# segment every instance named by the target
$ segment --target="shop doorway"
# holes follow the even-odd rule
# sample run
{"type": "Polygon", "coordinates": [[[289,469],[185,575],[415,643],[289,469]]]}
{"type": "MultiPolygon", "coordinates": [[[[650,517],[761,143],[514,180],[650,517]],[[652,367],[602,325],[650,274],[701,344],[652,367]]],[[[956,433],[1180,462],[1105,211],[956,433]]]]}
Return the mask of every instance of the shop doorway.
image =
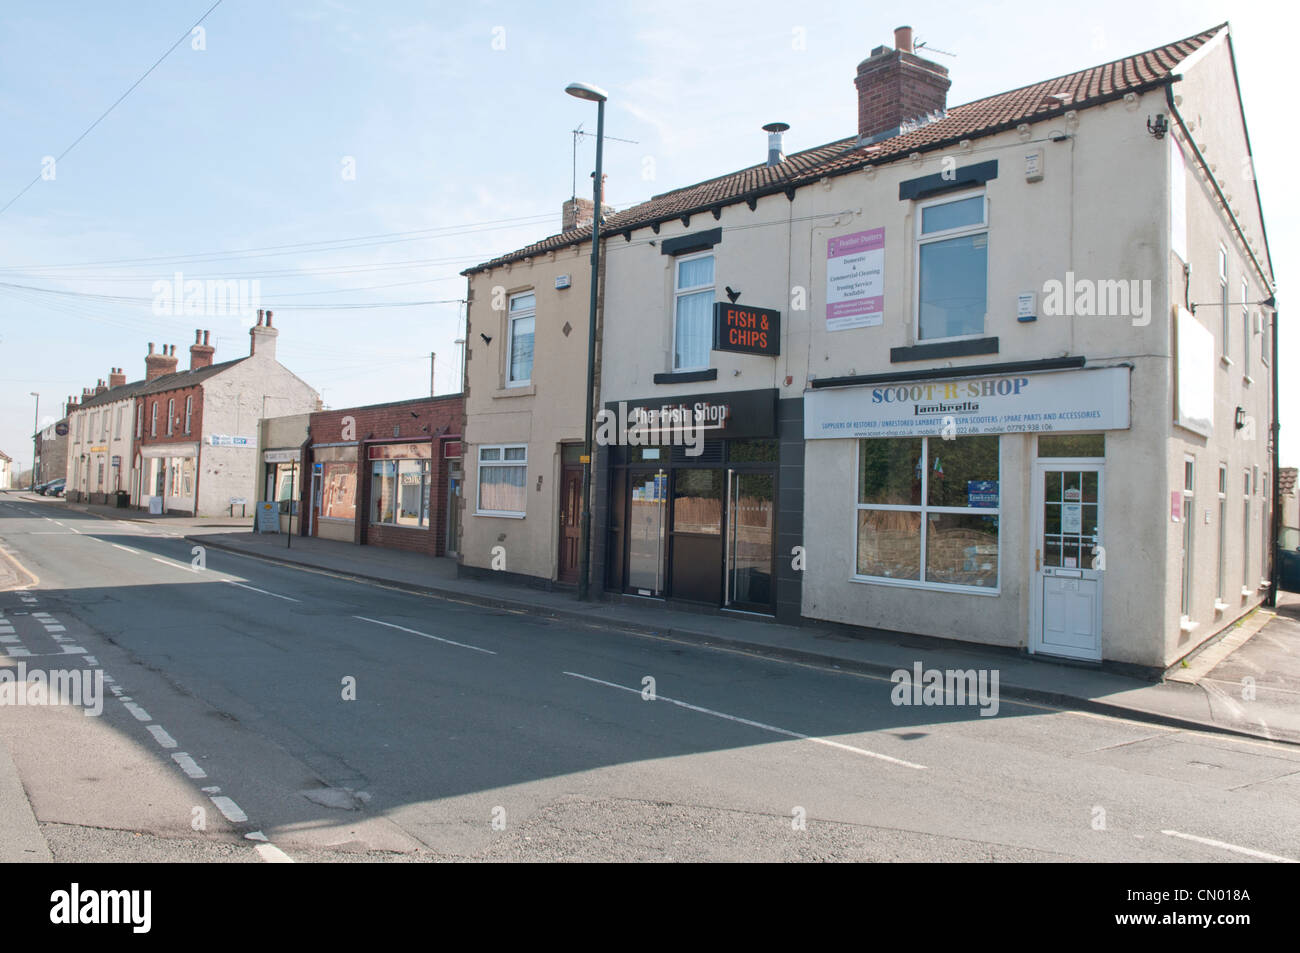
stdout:
{"type": "Polygon", "coordinates": [[[1034,511],[1034,564],[1031,582],[1030,652],[1090,660],[1101,659],[1101,626],[1105,556],[1103,548],[1104,467],[1102,463],[1055,460],[1035,463],[1033,499],[1034,511]]]}
{"type": "Polygon", "coordinates": [[[728,471],[726,560],[724,587],[724,605],[735,609],[770,613],[774,602],[775,472],[745,472],[732,469],[728,471]]]}
{"type": "Polygon", "coordinates": [[[671,545],[669,557],[671,568],[669,593],[674,598],[717,606],[723,604],[723,519],[727,471],[720,469],[675,469],[672,482],[671,545]]]}
{"type": "Polygon", "coordinates": [[[658,597],[664,594],[667,499],[667,474],[665,470],[633,470],[628,473],[627,560],[627,591],[637,595],[658,597]]]}
{"type": "Polygon", "coordinates": [[[459,555],[459,541],[461,533],[460,516],[461,518],[462,471],[458,465],[453,464],[449,467],[448,484],[447,513],[446,522],[447,529],[446,538],[446,554],[450,557],[455,557],[459,555]]]}

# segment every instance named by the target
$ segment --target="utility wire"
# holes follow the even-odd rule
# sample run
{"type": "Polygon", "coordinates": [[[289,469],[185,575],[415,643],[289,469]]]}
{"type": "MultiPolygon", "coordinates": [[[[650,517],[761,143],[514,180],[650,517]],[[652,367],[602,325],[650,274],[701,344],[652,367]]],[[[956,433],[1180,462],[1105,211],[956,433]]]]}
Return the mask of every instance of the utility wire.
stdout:
{"type": "MultiPolygon", "coordinates": [[[[185,31],[167,51],[116,100],[84,131],[66,148],[55,158],[56,164],[64,158],[152,73],[223,1],[217,0],[189,29],[185,31]]],[[[42,179],[39,172],[36,177],[15,195],[10,201],[0,208],[0,216],[6,211],[34,185],[42,179]]]]}

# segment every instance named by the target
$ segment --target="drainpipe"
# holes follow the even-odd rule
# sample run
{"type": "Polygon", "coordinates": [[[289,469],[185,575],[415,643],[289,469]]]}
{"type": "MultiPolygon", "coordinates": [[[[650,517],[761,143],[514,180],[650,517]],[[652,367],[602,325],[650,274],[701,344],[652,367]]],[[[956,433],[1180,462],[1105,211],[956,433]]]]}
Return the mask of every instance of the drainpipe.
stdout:
{"type": "Polygon", "coordinates": [[[1276,607],[1279,583],[1279,572],[1277,549],[1280,537],[1282,517],[1282,500],[1279,488],[1280,455],[1279,389],[1278,380],[1279,370],[1278,361],[1279,357],[1277,313],[1275,309],[1272,316],[1271,365],[1272,387],[1272,418],[1271,427],[1272,453],[1272,529],[1269,553],[1271,569],[1267,605],[1276,607]]]}

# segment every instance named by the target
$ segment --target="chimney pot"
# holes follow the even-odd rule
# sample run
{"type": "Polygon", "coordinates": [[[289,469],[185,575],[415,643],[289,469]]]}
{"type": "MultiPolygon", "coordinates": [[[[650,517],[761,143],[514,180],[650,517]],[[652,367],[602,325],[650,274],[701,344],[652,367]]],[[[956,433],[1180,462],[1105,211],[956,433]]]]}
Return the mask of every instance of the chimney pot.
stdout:
{"type": "Polygon", "coordinates": [[[272,324],[272,316],[273,312],[269,308],[266,312],[266,326],[271,328],[272,324]]]}
{"type": "Polygon", "coordinates": [[[895,46],[900,52],[913,53],[913,29],[909,26],[900,26],[895,29],[895,46]]]}
{"type": "Polygon", "coordinates": [[[257,309],[257,325],[262,327],[264,320],[264,309],[257,309]]]}

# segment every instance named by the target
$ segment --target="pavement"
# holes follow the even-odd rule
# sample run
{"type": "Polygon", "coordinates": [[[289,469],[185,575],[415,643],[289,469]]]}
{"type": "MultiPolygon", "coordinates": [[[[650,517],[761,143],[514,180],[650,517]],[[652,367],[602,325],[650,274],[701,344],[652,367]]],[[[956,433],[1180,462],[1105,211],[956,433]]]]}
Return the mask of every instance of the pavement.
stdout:
{"type": "Polygon", "coordinates": [[[60,505],[108,518],[160,525],[196,544],[480,606],[537,615],[606,630],[624,630],[772,658],[884,676],[921,662],[924,668],[945,670],[998,669],[1002,695],[1027,701],[1187,729],[1211,730],[1300,745],[1300,596],[1284,593],[1277,611],[1261,608],[1169,670],[1161,681],[1148,681],[1096,667],[881,630],[853,631],[810,623],[794,626],[731,615],[685,611],[648,600],[580,602],[569,591],[549,591],[492,580],[459,578],[454,560],[316,538],[252,533],[252,518],[168,517],[58,501],[60,505]]]}

